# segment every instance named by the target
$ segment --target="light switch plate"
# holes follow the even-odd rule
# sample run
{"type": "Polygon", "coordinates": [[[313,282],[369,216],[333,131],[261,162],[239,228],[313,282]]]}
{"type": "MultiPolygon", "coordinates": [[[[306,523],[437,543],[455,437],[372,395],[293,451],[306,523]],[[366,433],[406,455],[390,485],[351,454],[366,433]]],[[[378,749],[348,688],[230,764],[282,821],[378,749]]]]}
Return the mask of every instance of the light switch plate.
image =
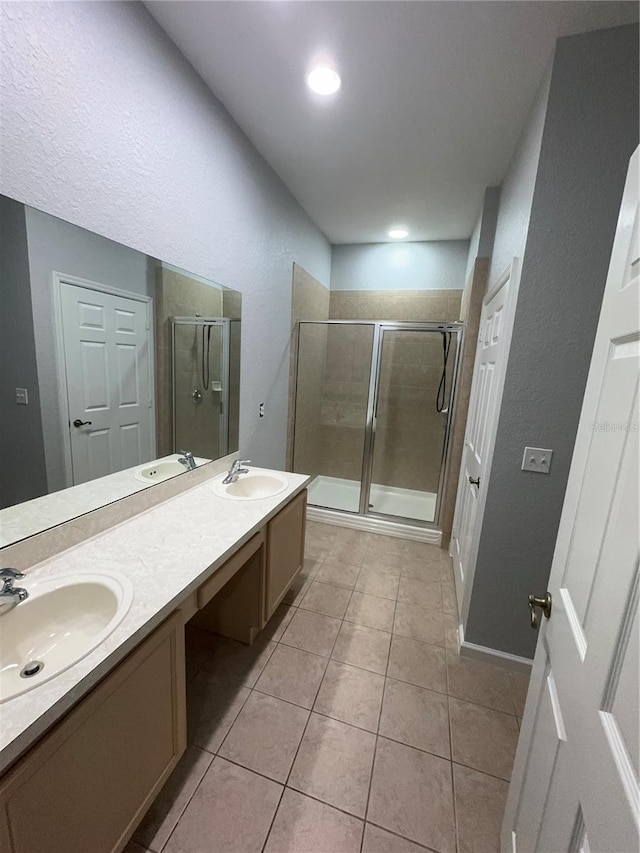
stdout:
{"type": "Polygon", "coordinates": [[[16,404],[23,405],[28,405],[28,390],[24,388],[15,388],[15,400],[16,404]]]}
{"type": "Polygon", "coordinates": [[[525,447],[522,463],[522,470],[545,474],[549,474],[553,451],[550,449],[546,449],[530,447],[525,447]]]}

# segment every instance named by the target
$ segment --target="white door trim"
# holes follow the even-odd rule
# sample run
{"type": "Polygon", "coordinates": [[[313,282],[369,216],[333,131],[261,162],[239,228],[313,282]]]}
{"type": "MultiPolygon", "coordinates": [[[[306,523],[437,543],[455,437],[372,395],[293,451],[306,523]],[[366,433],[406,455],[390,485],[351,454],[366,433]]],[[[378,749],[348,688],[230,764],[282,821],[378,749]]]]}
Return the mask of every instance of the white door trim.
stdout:
{"type": "Polygon", "coordinates": [[[153,326],[153,297],[121,289],[75,276],[53,271],[52,276],[52,293],[54,312],[54,340],[57,380],[58,407],[60,415],[60,425],[63,442],[65,484],[67,488],[73,485],[71,440],[69,429],[70,416],[68,402],[68,392],[65,363],[61,288],[63,284],[67,284],[145,303],[147,307],[147,338],[149,345],[149,386],[151,397],[150,418],[152,449],[153,459],[157,455],[156,438],[156,413],[155,352],[153,326]]]}
{"type": "MultiPolygon", "coordinates": [[[[496,420],[488,434],[489,440],[486,455],[486,468],[483,474],[483,487],[478,496],[478,505],[475,518],[475,526],[471,543],[460,616],[461,627],[466,624],[468,615],[482,527],[484,512],[491,474],[491,469],[507,366],[508,362],[520,280],[520,261],[515,257],[512,262],[500,275],[493,286],[490,286],[483,300],[483,307],[487,305],[509,281],[509,291],[505,304],[503,347],[501,361],[497,368],[495,398],[496,420]]],[[[462,479],[464,475],[464,465],[461,465],[460,478],[458,485],[456,512],[454,516],[453,529],[455,527],[462,491],[462,479]]],[[[480,350],[482,329],[481,327],[476,353],[476,363],[480,350]]],[[[448,552],[452,555],[452,544],[448,552]]],[[[471,399],[469,409],[474,403],[471,399]]],[[[476,374],[474,366],[474,380],[476,374]]]]}

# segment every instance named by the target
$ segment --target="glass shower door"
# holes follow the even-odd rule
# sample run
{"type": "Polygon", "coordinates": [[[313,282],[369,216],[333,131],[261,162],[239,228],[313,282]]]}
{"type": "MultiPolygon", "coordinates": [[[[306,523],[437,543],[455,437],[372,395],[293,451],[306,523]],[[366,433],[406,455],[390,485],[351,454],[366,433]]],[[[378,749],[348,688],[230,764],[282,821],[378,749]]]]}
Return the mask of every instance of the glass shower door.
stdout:
{"type": "Polygon", "coordinates": [[[375,325],[301,321],[299,325],[293,448],[293,470],[311,475],[313,480],[309,488],[309,503],[315,506],[356,513],[360,511],[363,462],[367,432],[367,415],[375,325]]]}
{"type": "Polygon", "coordinates": [[[173,443],[174,451],[189,450],[196,456],[214,460],[227,453],[228,435],[227,419],[225,413],[227,407],[229,363],[229,321],[215,318],[174,318],[173,323],[173,443]]]}
{"type": "Polygon", "coordinates": [[[456,358],[457,335],[436,330],[383,328],[381,332],[376,403],[375,407],[373,445],[368,512],[431,523],[436,519],[437,500],[444,452],[453,375],[456,358]]]}

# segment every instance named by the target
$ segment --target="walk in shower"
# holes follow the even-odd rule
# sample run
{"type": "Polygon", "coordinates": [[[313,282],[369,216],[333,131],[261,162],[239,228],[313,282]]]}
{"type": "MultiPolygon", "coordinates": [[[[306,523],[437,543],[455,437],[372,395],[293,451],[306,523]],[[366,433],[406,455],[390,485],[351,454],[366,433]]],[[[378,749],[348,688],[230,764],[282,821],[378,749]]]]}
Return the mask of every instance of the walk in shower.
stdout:
{"type": "Polygon", "coordinates": [[[215,317],[172,317],[171,321],[173,448],[174,452],[186,449],[200,457],[216,459],[238,449],[240,344],[240,320],[215,317]]]}
{"type": "Polygon", "coordinates": [[[309,493],[310,517],[337,519],[334,513],[343,513],[342,523],[368,528],[387,527],[393,522],[425,529],[437,529],[463,325],[457,322],[433,323],[350,321],[300,321],[298,325],[293,442],[293,471],[312,475],[309,493]]]}

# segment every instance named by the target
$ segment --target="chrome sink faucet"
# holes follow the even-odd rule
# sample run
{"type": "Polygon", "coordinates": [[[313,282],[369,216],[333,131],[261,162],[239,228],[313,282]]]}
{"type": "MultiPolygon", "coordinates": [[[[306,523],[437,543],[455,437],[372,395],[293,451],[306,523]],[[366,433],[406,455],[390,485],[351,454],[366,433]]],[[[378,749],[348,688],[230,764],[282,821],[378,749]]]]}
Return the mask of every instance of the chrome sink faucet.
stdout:
{"type": "Polygon", "coordinates": [[[29,594],[26,589],[13,586],[14,580],[19,580],[25,577],[23,573],[12,568],[4,568],[0,570],[0,582],[2,585],[0,589],[0,614],[14,607],[19,603],[25,600],[29,594]]]}
{"type": "Polygon", "coordinates": [[[189,451],[181,450],[178,452],[183,455],[177,460],[185,466],[186,470],[193,470],[197,467],[194,458],[193,453],[189,451]]]}
{"type": "Polygon", "coordinates": [[[223,480],[222,483],[226,485],[237,481],[239,475],[249,473],[248,469],[240,467],[242,466],[250,464],[251,460],[244,460],[237,459],[233,463],[229,471],[223,480]]]}

